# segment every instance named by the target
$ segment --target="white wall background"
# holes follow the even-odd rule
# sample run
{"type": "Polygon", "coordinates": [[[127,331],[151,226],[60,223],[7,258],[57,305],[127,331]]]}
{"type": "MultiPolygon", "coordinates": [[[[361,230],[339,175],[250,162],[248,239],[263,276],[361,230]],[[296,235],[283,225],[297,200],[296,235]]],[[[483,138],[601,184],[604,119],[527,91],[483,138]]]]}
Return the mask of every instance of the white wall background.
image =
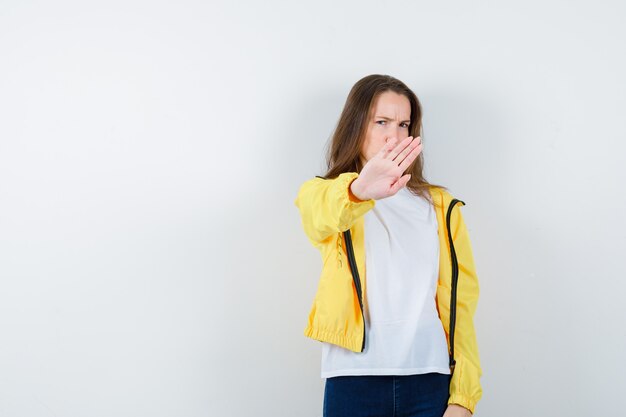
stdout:
{"type": "Polygon", "coordinates": [[[424,107],[424,150],[429,180],[447,185],[463,201],[482,288],[476,321],[482,363],[484,395],[476,410],[476,416],[593,416],[614,414],[626,383],[624,353],[626,346],[623,261],[626,244],[624,179],[626,84],[624,3],[616,1],[437,2],[415,1],[218,2],[160,1],[0,1],[0,417],[197,416],[321,416],[324,380],[319,377],[321,344],[302,335],[322,264],[318,252],[307,242],[294,201],[300,183],[323,172],[323,153],[351,85],[366,74],[385,73],[398,77],[415,90],[424,107]]]}

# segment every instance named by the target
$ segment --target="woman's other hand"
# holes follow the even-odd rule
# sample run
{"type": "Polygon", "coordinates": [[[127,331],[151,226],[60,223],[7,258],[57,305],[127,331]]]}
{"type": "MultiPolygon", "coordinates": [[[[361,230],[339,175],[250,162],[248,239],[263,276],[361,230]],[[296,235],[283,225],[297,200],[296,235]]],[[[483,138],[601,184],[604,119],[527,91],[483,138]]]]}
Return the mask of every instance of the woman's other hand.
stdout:
{"type": "Polygon", "coordinates": [[[468,409],[461,406],[457,404],[449,404],[443,416],[444,417],[470,417],[473,415],[472,414],[468,409]]]}
{"type": "Polygon", "coordinates": [[[399,142],[394,138],[390,138],[377,154],[373,157],[365,164],[358,177],[352,183],[350,187],[351,192],[360,200],[376,199],[376,200],[388,197],[393,195],[406,185],[410,178],[410,174],[402,175],[419,154],[422,149],[421,137],[414,138],[410,136],[399,142]]]}

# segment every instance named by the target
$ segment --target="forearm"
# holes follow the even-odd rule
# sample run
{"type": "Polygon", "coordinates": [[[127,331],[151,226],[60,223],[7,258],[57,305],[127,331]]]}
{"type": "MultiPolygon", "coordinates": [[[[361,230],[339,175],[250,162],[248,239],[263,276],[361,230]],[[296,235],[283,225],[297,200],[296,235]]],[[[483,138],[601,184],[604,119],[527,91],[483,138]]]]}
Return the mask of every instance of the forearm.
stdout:
{"type": "Polygon", "coordinates": [[[303,227],[311,242],[315,244],[324,240],[334,233],[345,231],[350,228],[356,219],[363,215],[375,205],[375,200],[360,200],[352,191],[351,186],[358,177],[357,173],[348,172],[341,174],[336,178],[328,180],[318,179],[309,180],[301,186],[295,202],[300,211],[303,227]]]}

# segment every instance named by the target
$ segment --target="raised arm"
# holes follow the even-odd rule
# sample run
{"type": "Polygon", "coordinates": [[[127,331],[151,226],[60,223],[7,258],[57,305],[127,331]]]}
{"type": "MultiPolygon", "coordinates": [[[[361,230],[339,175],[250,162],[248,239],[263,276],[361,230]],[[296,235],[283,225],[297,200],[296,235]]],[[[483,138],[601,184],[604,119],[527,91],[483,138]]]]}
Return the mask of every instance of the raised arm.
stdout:
{"type": "Polygon", "coordinates": [[[350,228],[357,219],[375,206],[375,199],[359,200],[350,190],[351,183],[358,178],[359,174],[355,172],[345,172],[333,179],[314,178],[303,183],[294,202],[300,211],[303,228],[307,236],[313,245],[317,247],[333,233],[342,232],[350,228]]]}

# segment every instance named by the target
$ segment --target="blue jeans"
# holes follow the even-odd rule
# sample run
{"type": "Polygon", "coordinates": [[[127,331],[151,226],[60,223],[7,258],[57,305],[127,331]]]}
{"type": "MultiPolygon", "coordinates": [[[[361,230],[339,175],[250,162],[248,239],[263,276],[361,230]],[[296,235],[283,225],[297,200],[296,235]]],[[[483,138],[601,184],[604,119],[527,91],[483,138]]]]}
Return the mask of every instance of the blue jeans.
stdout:
{"type": "Polygon", "coordinates": [[[449,386],[451,375],[436,373],[427,373],[412,375],[377,375],[337,376],[326,379],[324,394],[323,417],[442,417],[447,407],[447,402],[449,398],[449,386]]]}

